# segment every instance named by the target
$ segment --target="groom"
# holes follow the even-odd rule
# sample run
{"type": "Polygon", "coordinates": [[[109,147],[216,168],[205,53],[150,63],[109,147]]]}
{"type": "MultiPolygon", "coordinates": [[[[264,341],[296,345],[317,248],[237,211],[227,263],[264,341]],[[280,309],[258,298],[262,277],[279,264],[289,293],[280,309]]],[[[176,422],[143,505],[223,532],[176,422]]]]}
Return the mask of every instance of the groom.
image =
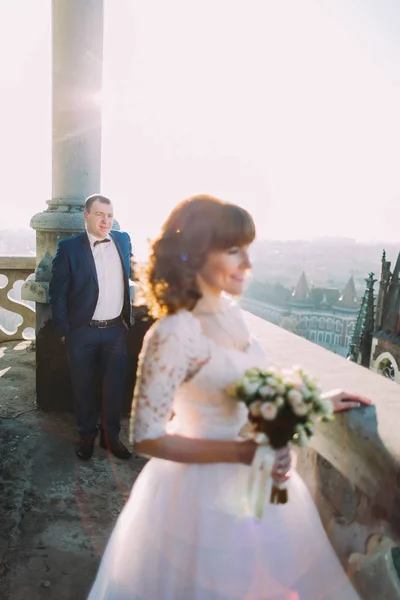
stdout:
{"type": "Polygon", "coordinates": [[[126,341],[126,332],[131,322],[131,306],[129,290],[129,281],[132,256],[130,236],[126,233],[112,230],[114,214],[111,201],[102,195],[96,194],[86,198],[84,215],[86,226],[85,232],[59,242],[53,261],[50,285],[50,301],[55,333],[65,342],[74,396],[74,411],[80,437],[76,447],[76,455],[84,461],[91,458],[98,429],[97,424],[97,390],[101,390],[100,446],[122,459],[130,459],[131,453],[119,439],[121,409],[128,364],[126,341]]]}

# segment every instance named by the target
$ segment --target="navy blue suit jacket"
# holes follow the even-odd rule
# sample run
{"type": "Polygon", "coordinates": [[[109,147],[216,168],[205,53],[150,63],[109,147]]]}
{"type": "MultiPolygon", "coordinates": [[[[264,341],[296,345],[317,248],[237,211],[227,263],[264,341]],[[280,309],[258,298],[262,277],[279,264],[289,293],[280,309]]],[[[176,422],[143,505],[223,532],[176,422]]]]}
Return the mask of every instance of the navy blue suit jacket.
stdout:
{"type": "MultiPolygon", "coordinates": [[[[73,237],[60,241],[52,265],[52,276],[49,289],[50,301],[52,311],[54,330],[59,337],[63,337],[70,331],[89,324],[93,316],[98,300],[99,289],[95,264],[88,236],[86,231],[73,237]]],[[[124,276],[124,296],[123,317],[127,325],[130,326],[131,320],[131,307],[129,287],[130,267],[130,260],[132,253],[130,237],[127,233],[111,230],[110,234],[120,255],[124,276]]]]}

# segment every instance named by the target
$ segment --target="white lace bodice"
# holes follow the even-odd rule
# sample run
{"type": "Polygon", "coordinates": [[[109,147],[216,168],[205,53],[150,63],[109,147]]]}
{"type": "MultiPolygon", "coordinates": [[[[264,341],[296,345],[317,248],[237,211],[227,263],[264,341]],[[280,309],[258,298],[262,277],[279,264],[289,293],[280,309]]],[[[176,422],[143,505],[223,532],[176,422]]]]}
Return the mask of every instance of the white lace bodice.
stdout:
{"type": "Polygon", "coordinates": [[[139,361],[139,375],[133,405],[133,435],[136,442],[160,437],[168,433],[177,433],[190,437],[202,438],[235,439],[247,419],[247,410],[245,406],[229,396],[225,390],[242,376],[246,370],[255,366],[265,366],[265,358],[262,350],[256,340],[252,340],[244,351],[220,346],[203,333],[199,319],[190,312],[183,310],[176,314],[162,318],[149,330],[145,338],[139,361]]]}

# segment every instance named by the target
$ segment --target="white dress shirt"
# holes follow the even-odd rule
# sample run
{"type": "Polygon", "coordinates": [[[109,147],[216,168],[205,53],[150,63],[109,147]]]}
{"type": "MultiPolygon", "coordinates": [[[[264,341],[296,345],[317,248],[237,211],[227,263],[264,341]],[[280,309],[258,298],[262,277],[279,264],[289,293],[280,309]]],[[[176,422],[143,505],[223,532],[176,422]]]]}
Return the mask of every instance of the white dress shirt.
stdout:
{"type": "Polygon", "coordinates": [[[122,263],[119,253],[110,235],[106,237],[111,241],[104,243],[98,244],[94,248],[94,243],[99,240],[91,234],[87,232],[95,264],[99,288],[99,292],[98,301],[93,316],[93,320],[111,320],[121,315],[124,301],[124,279],[122,263]]]}

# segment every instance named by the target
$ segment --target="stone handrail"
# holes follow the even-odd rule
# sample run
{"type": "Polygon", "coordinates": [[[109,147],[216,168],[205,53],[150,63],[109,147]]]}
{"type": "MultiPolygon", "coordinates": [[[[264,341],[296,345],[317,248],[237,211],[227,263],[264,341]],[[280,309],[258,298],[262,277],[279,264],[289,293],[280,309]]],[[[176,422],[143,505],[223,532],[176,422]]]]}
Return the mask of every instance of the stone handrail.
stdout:
{"type": "MultiPolygon", "coordinates": [[[[380,597],[400,598],[400,584],[393,575],[393,563],[388,558],[391,546],[399,545],[400,538],[400,386],[395,382],[347,360],[315,344],[278,327],[249,313],[244,313],[250,330],[265,349],[270,364],[285,367],[299,365],[316,376],[323,391],[339,388],[372,399],[375,405],[336,415],[334,422],[321,425],[309,448],[298,451],[298,469],[313,495],[336,550],[341,559],[360,575],[361,588],[366,580],[364,569],[378,569],[377,577],[392,578],[397,594],[380,597]],[[369,557],[367,548],[381,548],[376,542],[377,535],[383,542],[382,551],[369,557]]],[[[365,591],[365,599],[372,597],[365,591]]]]}
{"type": "Polygon", "coordinates": [[[0,256],[0,274],[8,278],[5,287],[0,288],[0,306],[1,308],[21,316],[23,320],[20,325],[14,325],[15,333],[7,333],[1,325],[4,319],[4,312],[0,317],[0,342],[25,339],[23,331],[28,327],[35,328],[35,314],[34,309],[21,302],[19,293],[17,293],[17,298],[10,298],[9,294],[17,282],[24,281],[34,272],[36,265],[36,256],[0,256]]]}

